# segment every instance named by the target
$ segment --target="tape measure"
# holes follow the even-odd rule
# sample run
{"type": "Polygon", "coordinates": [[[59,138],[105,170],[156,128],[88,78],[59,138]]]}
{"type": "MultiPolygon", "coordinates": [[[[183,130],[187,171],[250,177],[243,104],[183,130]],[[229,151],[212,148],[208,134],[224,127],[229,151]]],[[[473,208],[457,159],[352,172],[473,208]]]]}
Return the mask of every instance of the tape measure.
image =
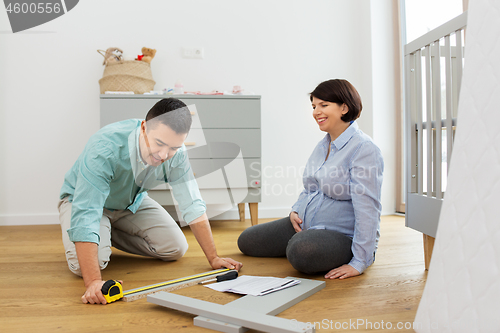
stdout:
{"type": "Polygon", "coordinates": [[[213,271],[193,276],[170,281],[146,287],[142,288],[135,289],[124,293],[120,282],[116,280],[109,280],[104,283],[101,289],[101,291],[107,302],[110,303],[116,301],[120,299],[124,296],[139,292],[157,288],[176,283],[196,279],[201,277],[213,275],[219,273],[225,272],[231,270],[226,268],[215,272],[213,271]]]}
{"type": "Polygon", "coordinates": [[[103,285],[101,289],[101,291],[103,295],[107,302],[108,303],[110,303],[118,300],[122,298],[123,296],[123,291],[122,286],[120,282],[116,280],[107,280],[103,285]]]}

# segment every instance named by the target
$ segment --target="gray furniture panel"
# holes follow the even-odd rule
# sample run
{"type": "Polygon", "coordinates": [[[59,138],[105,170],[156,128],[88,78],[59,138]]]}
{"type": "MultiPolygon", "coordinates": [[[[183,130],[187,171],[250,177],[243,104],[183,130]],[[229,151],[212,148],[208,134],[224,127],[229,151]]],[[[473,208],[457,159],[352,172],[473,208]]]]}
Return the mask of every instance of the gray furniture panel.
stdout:
{"type": "Polygon", "coordinates": [[[240,157],[249,158],[259,158],[261,155],[261,134],[260,129],[191,129],[187,137],[185,144],[188,151],[188,155],[190,159],[197,158],[235,158],[241,153],[240,157]]]}
{"type": "MultiPolygon", "coordinates": [[[[223,204],[227,202],[221,202],[220,197],[226,198],[228,194],[228,189],[199,189],[202,195],[207,204],[223,204]]],[[[153,199],[159,203],[164,206],[174,205],[171,191],[165,190],[154,189],[148,191],[148,195],[153,199]]],[[[261,201],[261,188],[248,188],[246,197],[240,203],[256,203],[261,201]]],[[[173,218],[177,220],[176,215],[172,215],[173,218]]]]}
{"type": "Polygon", "coordinates": [[[160,292],[156,294],[147,296],[147,301],[156,304],[177,310],[197,315],[216,320],[221,322],[266,332],[287,333],[315,333],[315,328],[306,323],[263,314],[256,312],[243,309],[228,307],[218,304],[187,297],[171,293],[164,292],[160,292]]]}
{"type": "MultiPolygon", "coordinates": [[[[301,281],[301,283],[292,287],[262,296],[256,296],[246,295],[224,305],[225,308],[237,308],[249,311],[254,311],[262,314],[275,315],[280,313],[312,295],[326,287],[325,281],[321,281],[292,277],[288,276],[287,279],[296,279],[301,281]]],[[[197,326],[230,333],[242,333],[248,330],[241,326],[231,324],[200,316],[194,318],[194,325],[197,326]]]]}
{"type": "Polygon", "coordinates": [[[101,110],[110,110],[110,112],[101,113],[101,127],[111,123],[125,119],[136,118],[144,119],[147,113],[153,105],[161,99],[170,97],[174,97],[180,99],[187,105],[195,105],[201,121],[203,128],[252,128],[259,129],[261,120],[260,111],[260,98],[253,97],[243,98],[221,98],[217,96],[207,96],[203,98],[191,95],[150,95],[146,98],[142,97],[143,98],[119,97],[115,95],[101,95],[101,110]],[[259,113],[254,111],[259,109],[259,113]]]}
{"type": "Polygon", "coordinates": [[[443,199],[439,200],[435,198],[422,196],[417,194],[408,194],[407,198],[406,219],[407,226],[435,238],[436,237],[437,229],[436,217],[439,218],[441,208],[443,199]]]}
{"type": "Polygon", "coordinates": [[[199,113],[201,122],[204,128],[260,128],[260,112],[256,113],[255,110],[260,108],[260,100],[254,99],[241,99],[237,100],[223,99],[214,99],[210,100],[206,99],[201,99],[179,98],[188,105],[194,104],[199,113]]]}
{"type": "MultiPolygon", "coordinates": [[[[243,158],[259,158],[261,155],[261,136],[260,129],[204,129],[204,132],[207,143],[212,142],[232,142],[236,144],[240,147],[243,158]]],[[[232,151],[229,151],[222,146],[218,145],[219,146],[214,146],[210,153],[210,158],[232,158],[232,151]]]]}
{"type": "MultiPolygon", "coordinates": [[[[191,166],[194,174],[196,178],[199,178],[217,171],[229,164],[234,159],[190,159],[191,166]]],[[[256,188],[260,187],[260,182],[261,176],[260,172],[261,168],[261,163],[260,159],[243,159],[245,167],[247,182],[247,187],[252,187],[256,188]]],[[[224,185],[217,184],[210,188],[225,188],[228,186],[224,185]]]]}

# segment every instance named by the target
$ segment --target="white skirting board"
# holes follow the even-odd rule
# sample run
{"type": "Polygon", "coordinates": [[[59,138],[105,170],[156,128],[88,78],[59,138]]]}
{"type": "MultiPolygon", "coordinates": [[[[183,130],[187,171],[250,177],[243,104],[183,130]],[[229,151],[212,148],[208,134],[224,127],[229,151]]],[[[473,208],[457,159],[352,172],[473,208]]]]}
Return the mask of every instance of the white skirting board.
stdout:
{"type": "MultiPolygon", "coordinates": [[[[42,225],[59,224],[59,214],[55,213],[51,214],[18,215],[0,215],[0,226],[32,225],[42,225]]],[[[290,213],[290,207],[286,208],[259,208],[259,218],[275,218],[277,219],[285,217],[290,213]]],[[[210,220],[239,220],[239,214],[237,208],[226,212],[221,211],[219,215],[210,220]]],[[[245,206],[246,219],[250,219],[248,205],[245,206]]],[[[391,215],[395,213],[389,213],[381,215],[391,215]]]]}
{"type": "Polygon", "coordinates": [[[59,224],[59,214],[55,213],[51,214],[18,214],[0,215],[0,226],[33,225],[42,225],[59,224]]]}
{"type": "Polygon", "coordinates": [[[466,30],[465,64],[459,104],[457,132],[450,165],[448,184],[441,211],[437,233],[426,285],[415,319],[414,327],[417,332],[500,332],[500,221],[498,208],[500,201],[500,17],[500,1],[484,0],[471,0],[468,13],[468,26],[466,30]]]}

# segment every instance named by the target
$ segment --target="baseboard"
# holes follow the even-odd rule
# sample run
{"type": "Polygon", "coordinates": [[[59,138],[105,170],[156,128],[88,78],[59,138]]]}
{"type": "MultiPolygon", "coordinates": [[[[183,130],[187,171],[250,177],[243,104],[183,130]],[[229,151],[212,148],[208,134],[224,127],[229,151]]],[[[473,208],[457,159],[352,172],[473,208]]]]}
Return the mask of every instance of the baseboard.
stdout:
{"type": "MultiPolygon", "coordinates": [[[[52,214],[37,214],[23,215],[19,214],[15,215],[0,215],[0,226],[36,225],[42,225],[59,224],[59,216],[56,212],[52,214]]],[[[239,220],[239,213],[237,208],[234,208],[228,211],[223,209],[213,208],[208,205],[207,214],[211,220],[239,220]]],[[[290,212],[290,207],[272,208],[263,208],[259,207],[258,212],[260,218],[281,218],[287,216],[290,212]]],[[[245,218],[250,219],[249,207],[245,203],[245,218]]],[[[394,215],[394,212],[383,212],[382,215],[394,215]]]]}
{"type": "MultiPolygon", "coordinates": [[[[0,215],[0,226],[10,226],[33,225],[42,225],[59,224],[59,216],[56,212],[52,214],[36,214],[24,215],[20,214],[4,215],[0,215]]],[[[239,220],[239,213],[237,208],[234,208],[228,211],[224,209],[213,208],[208,205],[207,213],[210,219],[217,220],[239,220]]],[[[288,215],[291,209],[287,208],[259,208],[259,218],[280,218],[288,215]]],[[[246,203],[245,208],[245,215],[247,219],[250,219],[249,207],[246,203]]]]}
{"type": "Polygon", "coordinates": [[[24,215],[20,214],[4,215],[0,215],[0,226],[10,226],[33,225],[42,225],[59,224],[59,214],[55,213],[51,214],[36,214],[24,215]]]}

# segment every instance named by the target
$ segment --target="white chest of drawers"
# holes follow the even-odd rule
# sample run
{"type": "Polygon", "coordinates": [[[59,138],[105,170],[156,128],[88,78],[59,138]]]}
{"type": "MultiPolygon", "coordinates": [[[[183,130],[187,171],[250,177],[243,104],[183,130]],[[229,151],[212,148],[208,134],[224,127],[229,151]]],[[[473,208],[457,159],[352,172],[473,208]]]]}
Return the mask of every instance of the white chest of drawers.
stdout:
{"type": "MultiPolygon", "coordinates": [[[[258,212],[258,204],[261,200],[261,117],[260,96],[235,95],[231,96],[219,95],[100,95],[100,126],[102,127],[111,123],[132,118],[144,119],[147,113],[156,102],[163,98],[172,97],[180,99],[188,106],[195,105],[191,108],[193,119],[193,125],[185,143],[192,168],[197,180],[202,195],[207,204],[228,204],[228,195],[230,204],[238,204],[240,220],[244,220],[244,204],[249,203],[252,225],[257,224],[258,212]],[[230,164],[240,166],[239,171],[233,173],[231,184],[228,183],[227,171],[222,173],[216,171],[226,169],[230,164]],[[234,149],[225,149],[224,142],[236,144],[239,148],[239,153],[236,158],[234,149]]],[[[171,206],[175,204],[171,192],[167,187],[149,190],[149,196],[164,206],[171,206]]]]}

